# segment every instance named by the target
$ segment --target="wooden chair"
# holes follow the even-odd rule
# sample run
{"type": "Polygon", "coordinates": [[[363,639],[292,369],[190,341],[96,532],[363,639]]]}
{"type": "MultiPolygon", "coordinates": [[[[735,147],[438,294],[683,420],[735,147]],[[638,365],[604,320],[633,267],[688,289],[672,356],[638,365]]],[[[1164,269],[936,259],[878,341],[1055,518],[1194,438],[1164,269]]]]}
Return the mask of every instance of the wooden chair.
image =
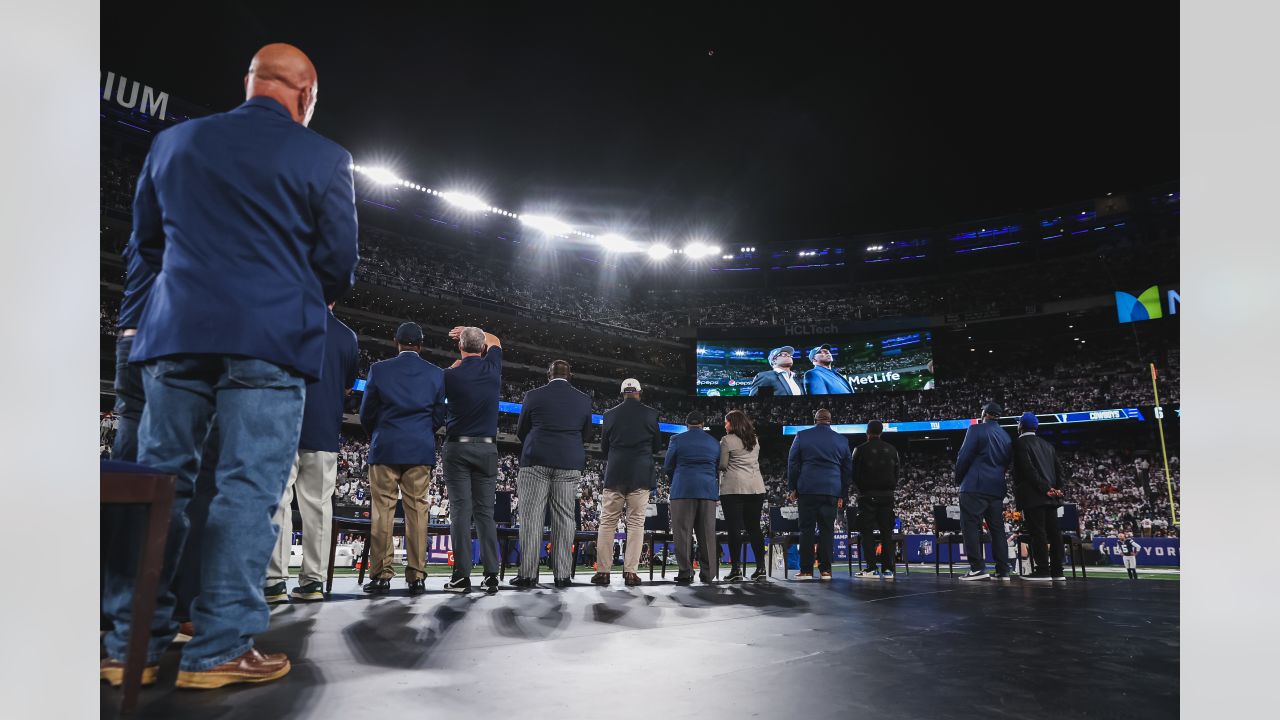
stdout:
{"type": "Polygon", "coordinates": [[[134,591],[129,639],[122,687],[121,714],[131,712],[136,705],[146,658],[152,618],[155,611],[175,491],[175,476],[160,473],[143,465],[118,461],[102,461],[100,469],[100,504],[141,504],[147,506],[147,527],[143,542],[134,591]]]}

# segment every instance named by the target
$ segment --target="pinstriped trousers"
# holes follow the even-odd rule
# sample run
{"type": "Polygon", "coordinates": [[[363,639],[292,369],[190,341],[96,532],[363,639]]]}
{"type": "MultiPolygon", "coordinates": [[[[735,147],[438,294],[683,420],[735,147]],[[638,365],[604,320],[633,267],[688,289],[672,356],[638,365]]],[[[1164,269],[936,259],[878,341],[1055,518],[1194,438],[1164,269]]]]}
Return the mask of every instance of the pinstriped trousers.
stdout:
{"type": "Polygon", "coordinates": [[[537,578],[546,509],[550,503],[552,525],[550,558],[555,579],[569,579],[572,569],[571,547],[574,541],[576,522],[575,504],[581,471],[538,466],[520,467],[516,480],[520,522],[520,578],[537,578]]]}

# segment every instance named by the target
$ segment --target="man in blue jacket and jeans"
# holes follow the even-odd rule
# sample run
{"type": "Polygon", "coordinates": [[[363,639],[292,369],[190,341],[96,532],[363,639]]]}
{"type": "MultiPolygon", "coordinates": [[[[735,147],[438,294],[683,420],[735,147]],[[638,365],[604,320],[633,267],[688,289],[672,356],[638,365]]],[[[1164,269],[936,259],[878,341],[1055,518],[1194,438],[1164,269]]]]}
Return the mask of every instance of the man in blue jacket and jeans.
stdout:
{"type": "Polygon", "coordinates": [[[797,580],[811,580],[814,561],[814,526],[818,525],[819,567],[821,580],[830,580],[833,559],[834,525],[837,510],[843,507],[852,481],[852,456],[847,439],[831,428],[832,419],[830,411],[824,408],[815,413],[815,426],[797,433],[788,457],[788,483],[791,499],[797,500],[800,526],[800,567],[797,580]]]}
{"type": "Polygon", "coordinates": [[[692,537],[696,528],[700,553],[700,579],[707,584],[712,583],[718,574],[719,560],[719,545],[715,535],[716,506],[719,495],[717,471],[720,452],[720,443],[704,429],[704,418],[701,413],[693,410],[686,418],[687,431],[671,437],[664,463],[664,472],[671,479],[670,510],[679,572],[675,580],[679,584],[690,584],[693,580],[692,557],[692,537]]]}
{"type": "Polygon", "coordinates": [[[992,402],[985,405],[982,411],[982,422],[969,427],[957,457],[956,478],[960,486],[959,495],[964,546],[971,568],[961,580],[982,580],[988,578],[982,541],[982,521],[986,520],[990,532],[998,579],[1007,581],[1011,578],[1003,515],[1003,503],[1006,492],[1005,474],[1010,464],[1012,443],[1008,434],[997,422],[1003,410],[997,403],[992,402]]]}

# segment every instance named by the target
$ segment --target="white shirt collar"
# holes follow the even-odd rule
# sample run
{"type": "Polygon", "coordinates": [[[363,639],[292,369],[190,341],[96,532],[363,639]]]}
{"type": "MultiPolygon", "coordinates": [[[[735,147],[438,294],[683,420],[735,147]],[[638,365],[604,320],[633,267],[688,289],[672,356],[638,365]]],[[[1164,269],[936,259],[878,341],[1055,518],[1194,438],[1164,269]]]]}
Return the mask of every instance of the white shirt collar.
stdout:
{"type": "Polygon", "coordinates": [[[565,378],[553,378],[552,377],[551,382],[560,381],[568,382],[569,381],[565,378]]]}
{"type": "Polygon", "coordinates": [[[401,355],[408,354],[412,354],[417,355],[418,353],[417,351],[409,350],[404,350],[399,353],[401,355]]]}
{"type": "Polygon", "coordinates": [[[1033,435],[1033,436],[1037,433],[1031,432],[1024,432],[1018,435],[1019,438],[1028,435],[1033,435]]]}

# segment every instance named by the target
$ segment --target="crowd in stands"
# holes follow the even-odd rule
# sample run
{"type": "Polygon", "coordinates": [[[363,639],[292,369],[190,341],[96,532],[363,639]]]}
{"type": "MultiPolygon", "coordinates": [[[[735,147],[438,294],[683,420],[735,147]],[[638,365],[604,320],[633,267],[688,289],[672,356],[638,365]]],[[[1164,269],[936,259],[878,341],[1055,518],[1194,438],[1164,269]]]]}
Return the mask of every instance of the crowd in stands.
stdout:
{"type": "MultiPolygon", "coordinates": [[[[1177,254],[1142,248],[1122,232],[1096,253],[1018,265],[1003,265],[964,274],[925,275],[909,281],[857,281],[836,285],[727,289],[638,290],[629,286],[626,278],[568,253],[535,266],[498,257],[463,228],[445,229],[447,224],[430,218],[412,238],[361,222],[359,279],[371,284],[401,289],[428,299],[448,299],[446,303],[425,303],[416,321],[452,327],[460,321],[461,304],[468,298],[524,316],[627,334],[629,330],[656,337],[673,337],[676,327],[777,326],[800,322],[995,312],[1016,313],[1053,300],[1108,294],[1131,283],[1177,278],[1177,254]]],[[[103,154],[100,197],[103,207],[128,212],[141,160],[103,154]]],[[[600,354],[671,368],[683,367],[685,359],[678,351],[642,349],[629,342],[616,343],[583,331],[582,348],[601,342],[600,354]]],[[[573,347],[560,339],[538,338],[536,329],[518,322],[509,327],[495,326],[494,333],[548,347],[573,347]]],[[[403,317],[403,312],[379,304],[367,296],[368,308],[403,317]]],[[[120,246],[125,238],[114,238],[111,247],[120,246]]],[[[353,307],[367,307],[357,298],[353,307]]]]}

